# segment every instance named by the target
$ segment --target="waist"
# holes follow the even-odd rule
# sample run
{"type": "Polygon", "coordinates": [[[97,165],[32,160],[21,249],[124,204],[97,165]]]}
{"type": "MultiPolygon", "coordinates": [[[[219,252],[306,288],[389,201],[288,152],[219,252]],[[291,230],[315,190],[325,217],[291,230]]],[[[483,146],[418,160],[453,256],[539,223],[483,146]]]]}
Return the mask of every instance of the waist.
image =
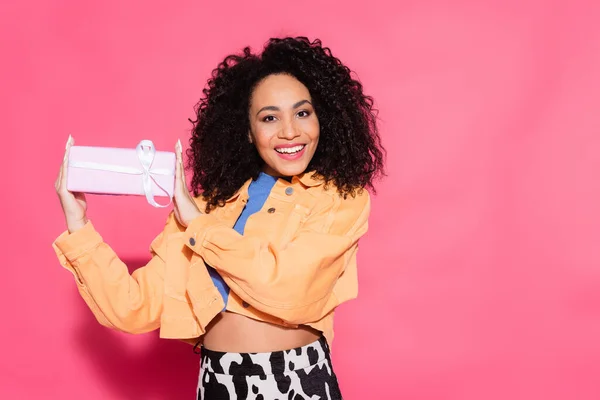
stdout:
{"type": "Polygon", "coordinates": [[[223,312],[216,316],[207,327],[202,343],[203,349],[221,352],[251,353],[270,352],[301,347],[317,341],[322,335],[318,330],[302,325],[297,328],[288,328],[253,319],[239,314],[228,312],[223,312]]]}
{"type": "Polygon", "coordinates": [[[262,375],[270,373],[286,373],[301,369],[307,368],[325,361],[330,361],[330,350],[326,340],[322,335],[319,338],[305,345],[276,351],[264,352],[225,352],[210,350],[202,346],[201,349],[201,369],[205,369],[211,372],[240,375],[262,375]],[[236,360],[235,371],[228,371],[231,360],[236,360]],[[248,362],[242,362],[243,359],[248,362]],[[222,364],[224,360],[226,365],[222,364]]]}

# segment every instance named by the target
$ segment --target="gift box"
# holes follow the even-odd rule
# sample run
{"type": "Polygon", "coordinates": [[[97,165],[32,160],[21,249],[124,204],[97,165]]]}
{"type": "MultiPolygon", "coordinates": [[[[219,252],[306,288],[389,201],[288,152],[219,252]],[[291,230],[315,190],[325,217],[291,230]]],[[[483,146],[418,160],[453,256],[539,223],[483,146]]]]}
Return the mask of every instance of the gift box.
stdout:
{"type": "Polygon", "coordinates": [[[149,140],[143,140],[134,148],[118,148],[79,146],[70,147],[67,171],[67,190],[75,192],[116,195],[143,195],[152,206],[159,207],[165,207],[169,205],[173,196],[175,177],[176,157],[174,152],[156,151],[153,143],[149,140]],[[169,197],[169,204],[158,204],[153,197],[169,197]]]}

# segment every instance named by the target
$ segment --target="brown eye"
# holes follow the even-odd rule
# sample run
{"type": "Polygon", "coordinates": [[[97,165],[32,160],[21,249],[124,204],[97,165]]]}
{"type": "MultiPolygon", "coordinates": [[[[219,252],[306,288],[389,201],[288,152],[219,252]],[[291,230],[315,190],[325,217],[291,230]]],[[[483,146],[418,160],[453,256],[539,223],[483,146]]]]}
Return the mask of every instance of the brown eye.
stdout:
{"type": "Polygon", "coordinates": [[[264,122],[271,122],[275,120],[275,117],[271,115],[269,115],[265,117],[261,120],[264,122]]]}
{"type": "Polygon", "coordinates": [[[310,115],[311,114],[307,111],[305,110],[301,110],[303,111],[300,111],[297,115],[302,118],[302,117],[306,117],[310,115]]]}

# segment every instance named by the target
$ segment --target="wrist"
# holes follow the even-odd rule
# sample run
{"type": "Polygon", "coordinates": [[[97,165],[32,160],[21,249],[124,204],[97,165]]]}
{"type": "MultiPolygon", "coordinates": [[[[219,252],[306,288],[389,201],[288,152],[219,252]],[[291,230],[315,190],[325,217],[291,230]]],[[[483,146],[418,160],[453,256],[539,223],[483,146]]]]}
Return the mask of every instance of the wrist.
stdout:
{"type": "Polygon", "coordinates": [[[86,225],[88,221],[88,217],[84,217],[75,221],[67,221],[67,228],[70,234],[75,232],[81,229],[86,225]]]}

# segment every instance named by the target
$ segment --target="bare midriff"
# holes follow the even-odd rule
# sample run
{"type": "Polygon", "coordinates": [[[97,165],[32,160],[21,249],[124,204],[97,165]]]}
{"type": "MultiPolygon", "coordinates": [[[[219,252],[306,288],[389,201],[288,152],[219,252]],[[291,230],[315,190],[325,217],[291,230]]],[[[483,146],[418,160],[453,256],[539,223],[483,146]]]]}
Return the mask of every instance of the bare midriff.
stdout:
{"type": "Polygon", "coordinates": [[[239,314],[228,312],[222,312],[214,318],[208,326],[202,341],[205,348],[213,351],[243,353],[268,352],[291,349],[309,344],[317,340],[320,336],[320,332],[307,326],[301,325],[297,328],[288,328],[255,320],[239,314]]]}

